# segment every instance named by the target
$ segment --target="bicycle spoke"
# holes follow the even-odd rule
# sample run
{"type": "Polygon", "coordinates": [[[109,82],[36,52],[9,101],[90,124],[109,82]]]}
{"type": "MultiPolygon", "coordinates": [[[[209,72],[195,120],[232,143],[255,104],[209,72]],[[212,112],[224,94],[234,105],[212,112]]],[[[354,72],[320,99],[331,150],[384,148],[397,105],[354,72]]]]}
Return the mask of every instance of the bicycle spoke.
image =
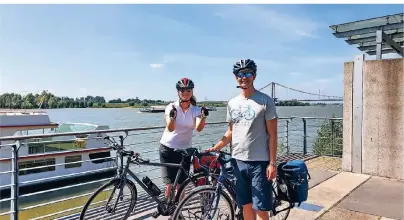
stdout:
{"type": "Polygon", "coordinates": [[[87,210],[85,214],[84,219],[95,219],[93,220],[100,219],[121,219],[126,212],[130,207],[132,200],[132,193],[130,187],[121,187],[127,185],[116,183],[113,187],[109,187],[98,193],[95,197],[92,202],[87,208],[87,210]]]}
{"type": "Polygon", "coordinates": [[[230,202],[224,200],[224,198],[222,202],[220,195],[219,198],[215,192],[215,191],[196,193],[186,198],[186,203],[181,208],[180,212],[183,219],[202,219],[206,220],[215,219],[230,219],[231,214],[230,211],[225,211],[233,208],[230,202]]]}

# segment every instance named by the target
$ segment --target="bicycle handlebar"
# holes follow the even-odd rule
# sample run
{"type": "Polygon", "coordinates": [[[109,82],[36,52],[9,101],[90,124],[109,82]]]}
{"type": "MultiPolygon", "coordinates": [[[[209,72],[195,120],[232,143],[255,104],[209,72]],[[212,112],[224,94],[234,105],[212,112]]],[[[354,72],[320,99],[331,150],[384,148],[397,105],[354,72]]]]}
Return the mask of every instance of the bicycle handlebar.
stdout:
{"type": "MultiPolygon", "coordinates": [[[[206,166],[201,163],[200,160],[203,156],[214,156],[221,166],[223,166],[227,163],[231,161],[231,154],[227,153],[228,152],[218,151],[213,152],[205,151],[200,152],[195,148],[191,148],[194,152],[190,153],[185,149],[175,149],[174,151],[182,152],[183,153],[187,156],[195,156],[198,163],[203,168],[209,171],[209,166],[206,166]],[[227,158],[225,157],[228,156],[227,158]]],[[[117,150],[117,153],[122,155],[123,156],[128,156],[132,157],[134,161],[140,164],[145,163],[149,163],[150,161],[149,159],[145,159],[141,158],[139,153],[135,153],[132,151],[125,151],[122,146],[119,145],[115,140],[110,138],[109,136],[105,136],[104,139],[112,143],[109,145],[112,149],[117,150]]],[[[119,137],[122,139],[122,136],[119,137]]]]}

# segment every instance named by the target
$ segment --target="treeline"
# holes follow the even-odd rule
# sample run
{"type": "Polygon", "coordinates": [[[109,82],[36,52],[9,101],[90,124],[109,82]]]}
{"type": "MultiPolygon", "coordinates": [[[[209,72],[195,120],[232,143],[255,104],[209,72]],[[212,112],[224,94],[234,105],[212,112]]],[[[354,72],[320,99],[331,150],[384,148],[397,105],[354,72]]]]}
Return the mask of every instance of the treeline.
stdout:
{"type": "Polygon", "coordinates": [[[305,102],[305,103],[293,100],[289,100],[291,101],[279,101],[274,104],[277,106],[310,106],[310,103],[305,102]]]}
{"type": "Polygon", "coordinates": [[[54,94],[44,91],[40,94],[34,94],[30,93],[26,95],[22,96],[21,94],[13,93],[5,93],[0,95],[0,108],[19,109],[34,109],[40,107],[44,109],[61,108],[101,108],[122,107],[126,107],[130,106],[137,107],[152,105],[156,105],[165,104],[166,102],[159,100],[153,100],[147,99],[141,100],[137,97],[134,99],[129,99],[125,100],[117,99],[109,100],[107,103],[103,96],[90,96],[77,98],[63,97],[59,97],[54,95],[54,94]]]}

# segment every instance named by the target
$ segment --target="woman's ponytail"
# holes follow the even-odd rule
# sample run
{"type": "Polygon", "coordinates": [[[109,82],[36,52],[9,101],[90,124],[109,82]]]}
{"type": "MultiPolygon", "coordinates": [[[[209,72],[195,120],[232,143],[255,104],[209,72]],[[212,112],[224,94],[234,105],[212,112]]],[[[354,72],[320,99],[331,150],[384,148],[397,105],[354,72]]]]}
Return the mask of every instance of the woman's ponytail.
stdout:
{"type": "Polygon", "coordinates": [[[190,103],[195,106],[197,105],[197,103],[196,98],[193,94],[190,100],[190,103]]]}

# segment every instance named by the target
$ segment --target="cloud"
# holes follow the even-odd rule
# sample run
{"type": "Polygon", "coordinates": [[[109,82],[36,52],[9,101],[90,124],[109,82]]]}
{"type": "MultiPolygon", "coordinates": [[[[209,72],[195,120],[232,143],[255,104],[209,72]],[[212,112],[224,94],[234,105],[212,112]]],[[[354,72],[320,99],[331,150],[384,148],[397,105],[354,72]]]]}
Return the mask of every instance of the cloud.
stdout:
{"type": "MultiPolygon", "coordinates": [[[[169,64],[167,68],[172,66],[185,72],[195,72],[196,68],[198,72],[215,73],[213,72],[223,73],[224,70],[226,74],[227,73],[232,73],[233,64],[241,58],[237,56],[209,56],[192,53],[170,53],[163,56],[163,63],[169,64]]],[[[249,57],[253,59],[256,63],[260,72],[265,72],[270,71],[281,70],[284,66],[284,64],[274,60],[249,57]]],[[[216,77],[220,77],[217,74],[216,77]]]]}
{"type": "Polygon", "coordinates": [[[324,65],[333,65],[337,64],[341,66],[342,67],[345,62],[349,62],[353,60],[353,56],[333,56],[325,55],[323,56],[303,56],[297,57],[295,56],[291,57],[291,62],[300,67],[301,68],[306,68],[324,65]]]}
{"type": "Polygon", "coordinates": [[[289,73],[288,74],[288,75],[293,76],[298,76],[303,75],[299,72],[291,72],[289,73]]]}
{"type": "Polygon", "coordinates": [[[283,40],[299,40],[303,38],[318,38],[317,32],[320,26],[320,24],[306,17],[298,16],[267,8],[249,5],[235,5],[214,14],[223,20],[232,22],[239,27],[246,27],[240,30],[253,30],[258,33],[264,33],[261,31],[266,31],[266,34],[271,34],[271,37],[283,40]],[[237,16],[242,11],[242,16],[237,16]]]}
{"type": "Polygon", "coordinates": [[[165,65],[163,64],[150,64],[149,66],[154,69],[161,68],[165,65]]]}

